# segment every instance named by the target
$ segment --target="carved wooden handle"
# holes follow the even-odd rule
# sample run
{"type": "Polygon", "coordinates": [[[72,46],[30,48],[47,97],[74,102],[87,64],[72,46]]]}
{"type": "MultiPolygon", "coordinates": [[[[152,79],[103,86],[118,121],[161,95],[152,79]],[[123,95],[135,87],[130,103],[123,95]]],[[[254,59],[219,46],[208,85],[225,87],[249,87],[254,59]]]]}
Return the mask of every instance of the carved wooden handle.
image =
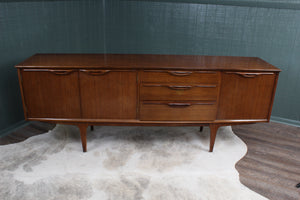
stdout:
{"type": "Polygon", "coordinates": [[[258,73],[244,72],[226,72],[229,73],[236,74],[242,76],[246,78],[253,78],[260,75],[271,75],[275,73],[258,73]]]}
{"type": "Polygon", "coordinates": [[[187,90],[192,88],[192,86],[166,86],[169,88],[175,90],[187,90]]]}
{"type": "Polygon", "coordinates": [[[191,74],[192,74],[192,72],[186,71],[168,71],[169,74],[176,76],[187,76],[191,74]]]}
{"type": "Polygon", "coordinates": [[[186,90],[190,89],[194,87],[205,88],[215,88],[218,86],[216,85],[191,85],[193,86],[187,85],[184,86],[180,85],[171,85],[155,84],[143,84],[143,87],[166,87],[170,89],[177,90],[186,90]]]}
{"type": "Polygon", "coordinates": [[[193,104],[189,103],[167,103],[168,106],[173,107],[185,107],[190,106],[193,104]]]}
{"type": "Polygon", "coordinates": [[[143,104],[147,104],[162,105],[166,105],[172,107],[185,107],[195,105],[213,105],[217,102],[215,101],[209,101],[205,102],[192,102],[188,103],[188,102],[183,103],[177,102],[172,102],[168,103],[162,102],[143,102],[143,104]]]}
{"type": "Polygon", "coordinates": [[[79,70],[82,72],[86,73],[90,75],[99,76],[97,75],[102,75],[106,74],[110,72],[110,70],[79,70]]]}
{"type": "Polygon", "coordinates": [[[67,75],[72,73],[73,72],[75,71],[73,70],[49,70],[50,72],[55,74],[58,75],[67,75]]]}

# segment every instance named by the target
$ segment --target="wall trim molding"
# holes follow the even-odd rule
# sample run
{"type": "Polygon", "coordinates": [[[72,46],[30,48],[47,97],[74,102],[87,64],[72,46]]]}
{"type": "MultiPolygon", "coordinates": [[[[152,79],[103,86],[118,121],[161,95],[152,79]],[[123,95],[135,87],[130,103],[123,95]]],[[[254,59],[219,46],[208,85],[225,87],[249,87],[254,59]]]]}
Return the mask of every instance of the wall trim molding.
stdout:
{"type": "MultiPolygon", "coordinates": [[[[275,1],[269,0],[139,0],[139,1],[158,2],[179,3],[186,3],[201,4],[222,5],[232,6],[253,7],[270,8],[281,9],[285,9],[300,10],[300,2],[298,2],[291,0],[278,0],[274,2],[275,1]]],[[[44,2],[58,2],[61,0],[0,0],[0,3],[6,3],[27,2],[37,2],[35,3],[44,2]]],[[[76,1],[84,1],[82,0],[64,0],[69,2],[76,1]]],[[[120,0],[121,2],[132,1],[136,1],[138,0],[120,0]]]]}
{"type": "Polygon", "coordinates": [[[31,123],[28,121],[22,120],[4,129],[0,130],[0,138],[7,135],[16,130],[22,127],[29,125],[31,123]]]}
{"type": "Polygon", "coordinates": [[[300,121],[288,119],[274,116],[271,116],[271,120],[269,121],[280,123],[289,125],[293,126],[300,127],[300,121]]]}
{"type": "MultiPolygon", "coordinates": [[[[244,1],[238,0],[141,0],[139,1],[158,2],[179,3],[184,3],[203,4],[220,5],[231,6],[252,7],[270,8],[281,9],[286,9],[299,10],[300,8],[300,2],[298,2],[291,0],[281,0],[274,2],[275,1],[265,0],[242,0],[244,1]]],[[[135,0],[121,0],[124,1],[137,1],[135,0]]]]}

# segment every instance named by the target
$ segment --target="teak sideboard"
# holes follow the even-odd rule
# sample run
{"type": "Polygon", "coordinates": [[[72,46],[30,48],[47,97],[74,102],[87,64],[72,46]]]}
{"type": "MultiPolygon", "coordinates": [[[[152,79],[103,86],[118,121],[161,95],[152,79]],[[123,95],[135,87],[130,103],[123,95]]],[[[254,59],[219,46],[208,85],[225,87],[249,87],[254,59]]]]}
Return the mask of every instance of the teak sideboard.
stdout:
{"type": "Polygon", "coordinates": [[[199,126],[210,125],[210,144],[209,151],[212,152],[217,131],[220,126],[248,123],[263,122],[269,122],[278,78],[280,70],[259,58],[255,57],[209,56],[185,55],[106,54],[36,54],[16,66],[18,73],[24,109],[25,119],[57,123],[78,125],[80,132],[83,151],[87,151],[86,140],[87,127],[94,125],[130,125],[153,126],[199,126]]]}

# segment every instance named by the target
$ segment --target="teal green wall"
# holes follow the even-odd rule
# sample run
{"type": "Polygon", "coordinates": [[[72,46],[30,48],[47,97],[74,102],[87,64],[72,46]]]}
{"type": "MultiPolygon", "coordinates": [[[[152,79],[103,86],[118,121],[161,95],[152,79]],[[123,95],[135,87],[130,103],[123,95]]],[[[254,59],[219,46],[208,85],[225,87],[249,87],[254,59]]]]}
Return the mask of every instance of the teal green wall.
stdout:
{"type": "Polygon", "coordinates": [[[23,1],[17,2],[13,1],[7,2],[0,1],[0,131],[12,126],[19,121],[24,119],[23,115],[23,111],[17,76],[17,71],[13,66],[20,62],[33,54],[38,53],[56,52],[61,53],[67,52],[74,53],[104,53],[104,48],[103,9],[102,1],[83,0],[81,1],[23,1]]]}
{"type": "Polygon", "coordinates": [[[16,71],[13,66],[27,57],[35,53],[52,53],[142,53],[165,54],[194,54],[248,56],[256,56],[262,58],[283,70],[280,77],[272,116],[289,120],[300,121],[300,32],[300,4],[293,0],[285,1],[250,0],[246,1],[228,0],[221,1],[213,0],[210,5],[206,0],[181,0],[168,1],[148,0],[139,1],[127,0],[76,0],[54,1],[9,1],[0,1],[0,131],[23,119],[23,114],[16,71]]]}
{"type": "Polygon", "coordinates": [[[260,57],[283,70],[280,76],[274,105],[272,115],[277,117],[300,121],[300,10],[234,6],[185,3],[178,3],[150,1],[110,1],[106,6],[106,43],[108,52],[127,53],[194,54],[221,55],[248,56],[255,56],[260,57]]]}

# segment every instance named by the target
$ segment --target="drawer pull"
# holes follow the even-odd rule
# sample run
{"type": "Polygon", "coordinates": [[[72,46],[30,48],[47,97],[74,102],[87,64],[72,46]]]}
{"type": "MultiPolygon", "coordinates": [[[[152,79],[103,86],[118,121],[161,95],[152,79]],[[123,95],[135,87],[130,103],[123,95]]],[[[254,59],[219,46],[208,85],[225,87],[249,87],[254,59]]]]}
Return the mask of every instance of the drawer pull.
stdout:
{"type": "Polygon", "coordinates": [[[48,71],[57,75],[67,75],[72,73],[73,72],[75,71],[73,70],[50,70],[48,71]]]}
{"type": "Polygon", "coordinates": [[[169,74],[176,76],[187,76],[191,74],[192,74],[192,72],[184,71],[168,71],[169,74]]]}
{"type": "Polygon", "coordinates": [[[167,103],[168,106],[173,107],[187,107],[193,105],[190,103],[167,103]]]}
{"type": "Polygon", "coordinates": [[[80,70],[80,71],[90,75],[96,76],[100,75],[104,75],[110,72],[110,70],[80,70]]]}
{"type": "Polygon", "coordinates": [[[188,85],[184,86],[178,85],[168,85],[152,84],[143,84],[143,87],[166,87],[170,89],[179,90],[187,90],[193,88],[198,88],[196,87],[203,88],[215,88],[218,86],[216,85],[194,85],[192,86],[188,85]]]}
{"type": "Polygon", "coordinates": [[[164,102],[150,102],[152,101],[148,102],[147,101],[143,102],[143,104],[148,105],[166,105],[172,107],[185,107],[195,105],[215,105],[216,101],[199,102],[187,103],[172,102],[168,103],[164,102]]]}
{"type": "Polygon", "coordinates": [[[185,90],[190,89],[194,87],[205,88],[215,88],[218,86],[216,85],[196,85],[194,86],[167,86],[168,88],[176,90],[185,90]]]}
{"type": "Polygon", "coordinates": [[[242,72],[227,72],[228,74],[232,73],[230,74],[236,74],[242,76],[246,78],[255,78],[256,76],[263,75],[272,75],[275,73],[256,73],[242,72]]]}
{"type": "Polygon", "coordinates": [[[192,88],[192,86],[166,86],[169,88],[175,90],[187,90],[192,88]]]}
{"type": "Polygon", "coordinates": [[[173,107],[185,107],[193,105],[213,105],[216,103],[214,102],[200,102],[198,103],[167,103],[168,106],[173,107]]]}

